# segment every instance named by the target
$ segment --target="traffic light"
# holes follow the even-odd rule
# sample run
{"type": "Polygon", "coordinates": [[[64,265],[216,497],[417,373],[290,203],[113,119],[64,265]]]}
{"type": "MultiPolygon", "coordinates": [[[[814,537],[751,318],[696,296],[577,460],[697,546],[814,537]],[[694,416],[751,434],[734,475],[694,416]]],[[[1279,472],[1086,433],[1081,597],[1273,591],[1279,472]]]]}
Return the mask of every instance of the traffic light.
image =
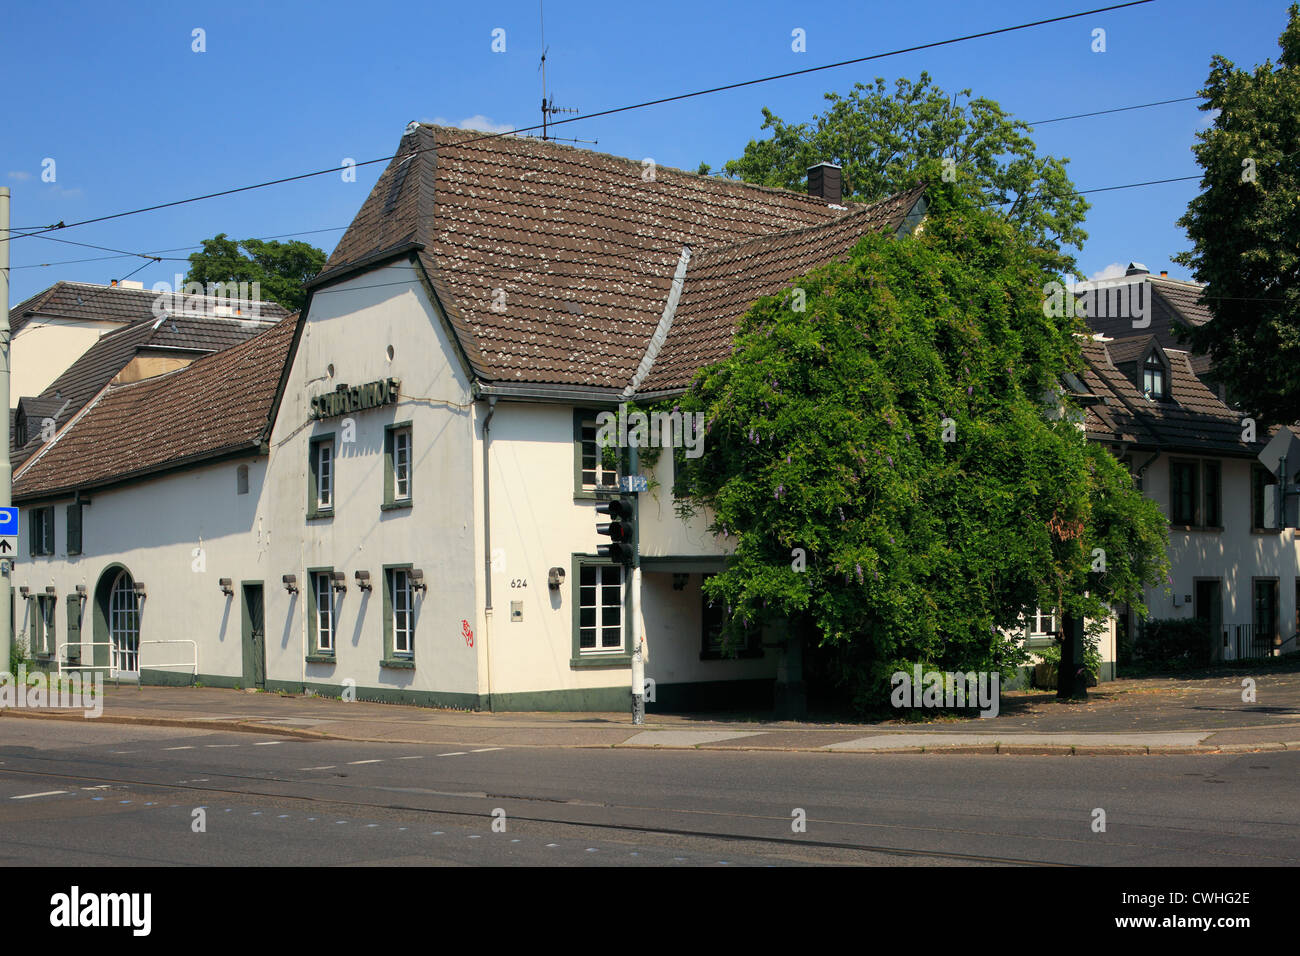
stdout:
{"type": "Polygon", "coordinates": [[[596,524],[597,534],[609,536],[611,544],[598,546],[598,555],[625,564],[633,562],[634,542],[633,501],[629,498],[617,498],[597,505],[596,513],[610,517],[610,521],[596,524]]]}

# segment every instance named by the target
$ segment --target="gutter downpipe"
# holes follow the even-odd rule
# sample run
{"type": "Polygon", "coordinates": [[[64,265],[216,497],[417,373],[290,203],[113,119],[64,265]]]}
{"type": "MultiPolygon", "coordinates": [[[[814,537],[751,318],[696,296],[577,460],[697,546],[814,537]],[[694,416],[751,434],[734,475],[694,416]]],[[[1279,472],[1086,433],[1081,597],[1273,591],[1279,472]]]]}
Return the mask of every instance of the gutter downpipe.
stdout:
{"type": "Polygon", "coordinates": [[[492,585],[492,562],[490,510],[489,432],[490,424],[495,412],[497,396],[489,396],[488,401],[488,411],[483,423],[483,484],[484,492],[485,608],[484,640],[487,671],[487,703],[489,712],[494,712],[492,692],[492,640],[491,629],[493,618],[492,585]]]}

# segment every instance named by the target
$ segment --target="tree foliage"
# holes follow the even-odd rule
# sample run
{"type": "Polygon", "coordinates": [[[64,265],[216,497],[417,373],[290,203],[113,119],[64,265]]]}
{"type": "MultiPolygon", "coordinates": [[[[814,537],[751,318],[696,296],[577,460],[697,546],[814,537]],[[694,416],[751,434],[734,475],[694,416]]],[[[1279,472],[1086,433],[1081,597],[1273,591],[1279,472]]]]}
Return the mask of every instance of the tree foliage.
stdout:
{"type": "Polygon", "coordinates": [[[987,204],[997,206],[1025,234],[1039,261],[1057,271],[1074,272],[1075,260],[1062,247],[1080,247],[1087,236],[1081,227],[1088,206],[1066,174],[1067,160],[1038,155],[1027,124],[1009,117],[994,100],[972,97],[969,89],[949,98],[924,71],[917,82],[899,78],[891,95],[882,77],[872,85],[856,84],[847,97],[827,92],[830,108],[809,123],[789,124],[764,107],[762,128],[774,131],[769,139],[750,141],[741,157],[725,163],[726,174],[745,181],[794,190],[806,189],[807,168],[823,161],[842,165],[848,200],[873,201],[894,194],[915,178],[915,170],[926,161],[950,159],[949,176],[973,182],[987,204]]]}
{"type": "Polygon", "coordinates": [[[1063,373],[1080,368],[1077,319],[1046,317],[1041,290],[1050,275],[1031,262],[1014,227],[961,188],[931,188],[930,214],[918,236],[866,236],[845,261],[823,266],[792,283],[806,294],[806,311],[795,311],[796,296],[761,298],[741,322],[732,357],[700,372],[680,405],[704,413],[708,428],[702,457],[686,466],[678,486],[688,511],[708,507],[715,531],[734,547],[734,559],[705,588],[729,608],[728,638],[738,640],[749,627],[789,619],[808,644],[830,648],[863,706],[885,700],[888,675],[917,663],[943,670],[1003,670],[1022,662],[1024,653],[1004,633],[1037,605],[1100,618],[1107,602],[1130,602],[1143,612],[1142,587],[1160,580],[1167,566],[1165,521],[1156,504],[1140,496],[1124,467],[1077,428],[1077,411],[1056,402],[1063,373]]]}
{"type": "Polygon", "coordinates": [[[254,239],[232,240],[223,233],[202,242],[202,251],[189,255],[190,268],[185,280],[202,283],[235,282],[259,283],[261,298],[279,303],[291,311],[300,311],[306,302],[305,282],[322,271],[327,257],[323,251],[303,241],[280,242],[254,239]]]}
{"type": "Polygon", "coordinates": [[[1207,285],[1203,295],[1215,319],[1184,336],[1194,349],[1211,355],[1216,374],[1245,409],[1265,424],[1300,422],[1300,418],[1300,301],[1300,6],[1291,5],[1288,24],[1280,39],[1281,55],[1276,68],[1269,60],[1249,74],[1221,56],[1213,57],[1200,109],[1218,112],[1211,127],[1200,133],[1194,151],[1203,171],[1202,190],[1179,221],[1192,241],[1192,249],[1175,260],[1192,268],[1195,278],[1207,285]]]}

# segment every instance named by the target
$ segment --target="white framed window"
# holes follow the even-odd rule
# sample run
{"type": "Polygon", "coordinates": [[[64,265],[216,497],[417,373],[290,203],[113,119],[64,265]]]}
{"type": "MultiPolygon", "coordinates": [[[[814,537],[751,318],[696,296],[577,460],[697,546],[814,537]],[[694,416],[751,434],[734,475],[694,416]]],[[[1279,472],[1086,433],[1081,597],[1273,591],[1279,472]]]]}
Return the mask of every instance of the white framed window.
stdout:
{"type": "Polygon", "coordinates": [[[1165,366],[1156,354],[1151,354],[1145,361],[1143,369],[1143,393],[1154,399],[1161,399],[1165,397],[1165,366]]]}
{"type": "Polygon", "coordinates": [[[322,511],[331,510],[333,506],[333,446],[332,441],[319,441],[314,444],[315,467],[316,509],[322,511]]]}
{"type": "Polygon", "coordinates": [[[1045,609],[1036,608],[1030,620],[1030,638],[1046,638],[1052,636],[1057,629],[1056,624],[1056,608],[1045,609]]]}
{"type": "Polygon", "coordinates": [[[392,616],[393,653],[399,655],[412,655],[414,651],[414,622],[412,592],[409,572],[404,569],[391,569],[389,573],[392,616]]]}
{"type": "Polygon", "coordinates": [[[582,490],[589,491],[601,488],[617,487],[619,478],[617,470],[606,462],[604,451],[597,443],[598,428],[594,414],[590,417],[582,418],[579,425],[580,483],[582,490]]]}
{"type": "Polygon", "coordinates": [[[393,468],[394,496],[395,500],[408,500],[411,496],[411,432],[408,428],[394,431],[393,440],[393,468]]]}
{"type": "Polygon", "coordinates": [[[624,569],[622,565],[581,565],[578,612],[579,654],[623,652],[624,647],[623,613],[624,609],[624,569]]]}
{"type": "Polygon", "coordinates": [[[109,613],[109,634],[117,667],[121,672],[139,673],[140,608],[139,597],[134,588],[134,583],[130,574],[124,570],[120,572],[113,585],[110,596],[109,613]]]}
{"type": "Polygon", "coordinates": [[[314,572],[312,583],[314,596],[315,632],[315,650],[322,652],[333,652],[335,623],[333,609],[333,597],[331,572],[314,572]]]}

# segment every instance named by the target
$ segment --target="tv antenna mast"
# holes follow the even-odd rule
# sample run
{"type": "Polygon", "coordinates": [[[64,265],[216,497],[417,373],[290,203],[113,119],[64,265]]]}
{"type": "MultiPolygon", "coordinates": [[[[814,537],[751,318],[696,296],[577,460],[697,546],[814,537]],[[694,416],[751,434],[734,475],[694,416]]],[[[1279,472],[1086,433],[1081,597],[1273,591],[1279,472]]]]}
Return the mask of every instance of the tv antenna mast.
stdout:
{"type": "Polygon", "coordinates": [[[544,20],[543,1],[539,0],[539,19],[541,30],[542,51],[539,69],[542,77],[543,96],[541,106],[543,132],[541,138],[545,141],[563,141],[596,145],[599,141],[557,137],[549,135],[548,125],[550,117],[557,114],[579,114],[580,110],[572,108],[560,108],[556,106],[553,95],[548,92],[546,82],[546,62],[548,50],[545,43],[544,34],[544,20]]]}

